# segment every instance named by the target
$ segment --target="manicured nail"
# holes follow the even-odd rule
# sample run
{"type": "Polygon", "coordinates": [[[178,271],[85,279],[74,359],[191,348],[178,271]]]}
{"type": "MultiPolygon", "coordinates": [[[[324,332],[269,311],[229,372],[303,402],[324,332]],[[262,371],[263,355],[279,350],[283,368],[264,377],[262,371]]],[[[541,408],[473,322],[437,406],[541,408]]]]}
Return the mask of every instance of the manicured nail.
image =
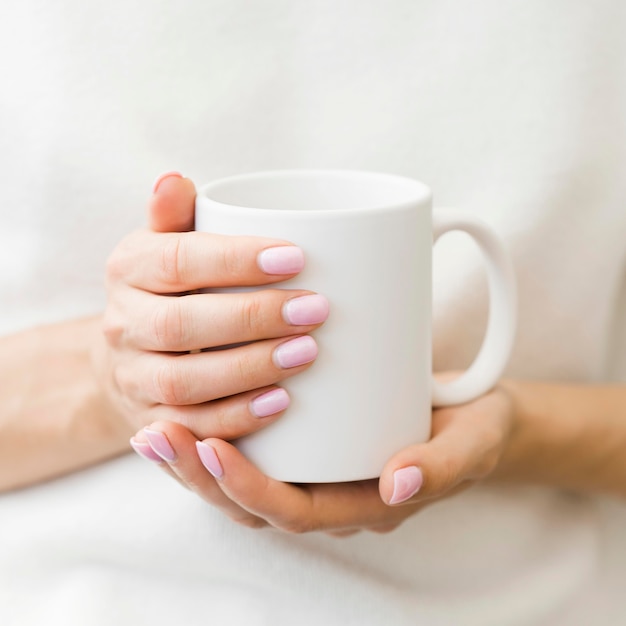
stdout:
{"type": "Polygon", "coordinates": [[[286,409],[290,403],[290,399],[288,394],[283,388],[278,388],[258,396],[251,401],[250,408],[252,413],[257,417],[264,417],[275,414],[286,409]]]}
{"type": "Polygon", "coordinates": [[[159,431],[144,428],[144,432],[153,451],[164,460],[168,462],[172,462],[176,460],[177,456],[166,436],[159,431]]]}
{"type": "Polygon", "coordinates": [[[224,471],[217,455],[213,447],[203,442],[197,441],[196,444],[198,454],[201,461],[204,466],[212,475],[215,479],[221,479],[224,475],[224,471]]]}
{"type": "Polygon", "coordinates": [[[289,324],[296,325],[305,325],[318,324],[323,322],[327,319],[329,312],[329,305],[328,300],[322,295],[316,294],[293,298],[285,303],[282,310],[283,317],[289,324]]]}
{"type": "Polygon", "coordinates": [[[423,476],[421,470],[415,466],[410,466],[395,471],[393,476],[394,480],[394,490],[388,504],[397,504],[406,501],[418,492],[423,483],[423,476]]]}
{"type": "Polygon", "coordinates": [[[166,178],[170,177],[174,177],[183,178],[183,175],[179,172],[175,171],[171,171],[162,174],[156,179],[153,185],[153,194],[157,192],[160,185],[166,178]]]}
{"type": "Polygon", "coordinates": [[[132,438],[130,440],[130,445],[138,455],[148,460],[158,462],[162,462],[163,459],[154,452],[149,444],[144,442],[139,442],[132,438]]]}
{"type": "Polygon", "coordinates": [[[274,352],[274,361],[279,367],[284,369],[299,366],[313,361],[318,356],[318,348],[314,339],[309,336],[302,336],[283,343],[276,348],[274,352]]]}
{"type": "Polygon", "coordinates": [[[266,273],[272,275],[286,275],[300,272],[304,266],[304,256],[302,250],[295,246],[280,246],[278,247],[268,248],[259,253],[257,260],[259,267],[266,273]]]}

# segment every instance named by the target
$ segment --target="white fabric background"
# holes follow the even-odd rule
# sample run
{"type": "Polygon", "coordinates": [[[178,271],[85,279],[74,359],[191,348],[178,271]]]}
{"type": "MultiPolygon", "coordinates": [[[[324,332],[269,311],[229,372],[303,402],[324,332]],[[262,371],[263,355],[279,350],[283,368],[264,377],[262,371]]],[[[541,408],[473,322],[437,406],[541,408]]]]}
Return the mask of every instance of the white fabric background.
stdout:
{"type": "MultiPolygon", "coordinates": [[[[484,217],[503,235],[516,261],[521,303],[518,341],[507,373],[512,376],[583,381],[626,378],[624,310],[617,307],[625,281],[626,183],[622,174],[626,160],[626,6],[614,1],[400,1],[180,1],[114,0],[99,4],[64,1],[25,0],[0,9],[0,333],[97,311],[104,305],[101,281],[103,261],[121,236],[144,223],[144,205],[154,175],[176,167],[199,183],[219,176],[262,169],[293,167],[355,168],[388,171],[420,178],[433,188],[437,206],[454,206],[484,217]]],[[[477,489],[427,510],[388,537],[363,535],[340,542],[322,536],[290,537],[236,528],[139,459],[129,457],[67,478],[0,498],[0,621],[4,624],[79,624],[205,622],[260,624],[557,624],[619,623],[625,606],[620,589],[626,554],[620,531],[625,517],[622,505],[535,489],[477,489]]],[[[486,315],[485,284],[476,250],[460,236],[450,235],[436,247],[435,367],[467,366],[481,339],[486,315]]]]}

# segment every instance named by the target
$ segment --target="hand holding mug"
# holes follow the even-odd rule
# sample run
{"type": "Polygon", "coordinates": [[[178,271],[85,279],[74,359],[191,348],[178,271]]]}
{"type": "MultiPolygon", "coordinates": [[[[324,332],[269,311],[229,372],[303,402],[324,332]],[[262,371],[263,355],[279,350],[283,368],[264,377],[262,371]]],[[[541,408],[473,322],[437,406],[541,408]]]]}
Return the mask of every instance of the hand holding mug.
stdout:
{"type": "Polygon", "coordinates": [[[341,538],[363,530],[379,533],[388,533],[425,507],[458,493],[476,482],[498,473],[499,465],[519,443],[513,402],[506,389],[498,387],[470,403],[433,410],[432,437],[428,442],[410,445],[399,451],[385,464],[380,479],[354,482],[294,484],[277,481],[263,474],[232,444],[214,437],[201,442],[187,429],[173,422],[157,422],[150,427],[165,437],[176,452],[176,460],[172,463],[161,462],[161,466],[173,475],[179,482],[217,508],[235,522],[251,528],[271,528],[290,533],[321,531],[341,538]]]}
{"type": "MultiPolygon", "coordinates": [[[[111,403],[133,432],[159,419],[186,425],[199,437],[218,436],[229,440],[254,431],[278,417],[290,403],[289,394],[276,383],[307,369],[317,354],[317,345],[307,334],[323,322],[328,312],[325,297],[303,289],[281,290],[269,288],[251,293],[213,294],[196,292],[211,287],[231,287],[241,285],[266,286],[296,275],[304,262],[300,249],[286,241],[270,238],[234,237],[197,232],[154,232],[177,229],[184,231],[193,224],[195,189],[190,180],[171,175],[160,182],[149,207],[153,230],[136,231],[121,242],[110,257],[107,267],[108,302],[104,316],[104,338],[96,357],[100,375],[111,403]],[[234,344],[242,344],[227,350],[215,349],[234,344]]],[[[144,438],[133,440],[140,453],[152,454],[144,438]]]]}
{"type": "MultiPolygon", "coordinates": [[[[492,310],[486,339],[480,354],[470,371],[446,386],[430,381],[430,250],[432,243],[430,192],[419,183],[381,175],[378,195],[365,183],[377,174],[354,180],[354,172],[335,187],[324,173],[325,183],[306,187],[296,176],[296,186],[279,181],[279,207],[261,210],[257,221],[248,210],[254,202],[240,186],[251,178],[231,179],[209,206],[201,195],[197,204],[197,227],[237,235],[247,232],[267,236],[264,216],[284,211],[299,197],[314,220],[295,216],[296,236],[286,236],[270,219],[269,229],[288,239],[307,241],[306,252],[314,251],[313,259],[330,259],[325,269],[339,276],[330,288],[343,320],[337,346],[343,345],[346,322],[362,332],[348,334],[348,361],[339,357],[330,377],[314,379],[308,371],[296,393],[320,408],[303,390],[322,392],[332,389],[331,398],[350,403],[374,390],[345,365],[355,363],[353,346],[362,345],[378,358],[363,363],[367,382],[380,383],[376,376],[391,370],[391,385],[374,394],[390,407],[391,391],[400,389],[398,411],[391,414],[374,401],[376,411],[312,412],[322,420],[304,426],[302,401],[292,421],[292,434],[281,440],[267,428],[268,438],[257,447],[258,433],[238,440],[234,446],[214,436],[202,442],[180,424],[158,420],[151,428],[154,458],[182,482],[237,521],[252,526],[270,525],[295,532],[318,529],[345,534],[363,528],[379,531],[389,530],[430,501],[445,496],[490,473],[507,445],[512,428],[512,409],[507,395],[499,388],[466,405],[434,411],[431,424],[431,400],[438,404],[463,403],[490,390],[504,366],[513,337],[515,299],[510,265],[495,237],[482,224],[454,214],[439,215],[435,223],[435,237],[452,228],[463,228],[475,236],[486,252],[490,277],[492,310]],[[379,301],[401,314],[390,320],[384,308],[374,307],[375,315],[364,315],[365,328],[357,316],[347,315],[342,291],[346,289],[359,305],[372,300],[372,286],[387,296],[379,301]],[[335,204],[360,186],[360,197],[373,221],[350,209],[343,217],[335,204]],[[275,479],[282,471],[286,480],[319,482],[350,481],[380,475],[380,480],[301,485],[288,484],[275,479]],[[384,204],[389,201],[389,185],[411,193],[396,195],[390,216],[384,204]],[[382,318],[381,333],[365,332],[365,341],[358,344],[352,340],[382,318]],[[390,331],[393,336],[388,352],[382,344],[390,331]],[[235,197],[228,197],[228,183],[235,182],[235,197]],[[410,280],[386,280],[403,272],[410,280]],[[319,209],[323,200],[335,206],[319,209]],[[348,287],[356,277],[357,291],[348,287]],[[353,239],[361,248],[354,254],[353,239]],[[346,263],[337,262],[337,252],[346,263]],[[399,357],[401,368],[391,357],[399,357]]],[[[252,197],[277,191],[264,175],[256,175],[262,190],[252,184],[252,197]]],[[[225,289],[216,284],[214,296],[232,295],[250,288],[225,289]]],[[[297,287],[293,280],[282,286],[297,287]]]]}

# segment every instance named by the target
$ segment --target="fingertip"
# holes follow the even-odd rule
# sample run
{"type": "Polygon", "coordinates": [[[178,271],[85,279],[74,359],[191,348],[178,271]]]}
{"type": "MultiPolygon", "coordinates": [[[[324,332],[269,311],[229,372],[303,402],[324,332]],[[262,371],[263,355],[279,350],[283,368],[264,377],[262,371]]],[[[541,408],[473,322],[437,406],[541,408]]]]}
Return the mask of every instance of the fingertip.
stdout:
{"type": "Polygon", "coordinates": [[[414,465],[410,465],[396,470],[393,474],[393,490],[388,502],[389,505],[393,505],[405,503],[418,493],[422,486],[424,481],[422,470],[418,467],[414,465]]]}
{"type": "Polygon", "coordinates": [[[269,275],[279,276],[297,274],[304,268],[305,262],[303,251],[298,247],[294,245],[285,245],[266,248],[259,253],[257,257],[257,263],[260,269],[265,273],[269,275]]]}
{"type": "Polygon", "coordinates": [[[148,443],[154,452],[161,457],[161,459],[171,464],[177,463],[181,455],[188,454],[190,449],[193,449],[193,444],[197,439],[186,426],[173,421],[159,420],[153,422],[142,429],[134,438],[137,441],[148,443]]]}
{"type": "Polygon", "coordinates": [[[163,460],[159,455],[155,453],[149,443],[140,441],[139,441],[133,437],[130,440],[130,444],[133,450],[141,457],[147,460],[154,462],[161,463],[163,460]]]}
{"type": "Polygon", "coordinates": [[[183,175],[177,171],[170,171],[163,173],[157,177],[153,184],[152,189],[152,193],[154,194],[158,193],[160,187],[163,182],[170,177],[182,179],[183,175]]]}
{"type": "Polygon", "coordinates": [[[224,477],[224,470],[216,451],[214,447],[205,441],[196,441],[196,447],[199,458],[203,465],[215,479],[220,480],[224,477]]]}
{"type": "Polygon", "coordinates": [[[159,456],[163,460],[169,463],[175,462],[178,456],[166,434],[158,430],[147,427],[143,429],[149,444],[155,454],[159,456]]]}
{"type": "Polygon", "coordinates": [[[324,295],[317,293],[310,293],[287,300],[282,307],[282,314],[284,321],[291,325],[316,325],[324,323],[328,318],[330,310],[330,305],[328,300],[324,295]]]}
{"type": "Polygon", "coordinates": [[[153,193],[149,203],[149,225],[151,229],[160,232],[185,232],[193,229],[195,212],[195,200],[196,192],[194,182],[184,177],[178,172],[168,172],[158,177],[153,186],[153,193]]]}
{"type": "Polygon", "coordinates": [[[255,467],[250,462],[238,449],[235,445],[222,439],[211,437],[196,443],[196,448],[200,457],[204,465],[204,460],[210,461],[209,467],[205,466],[215,477],[219,476],[222,481],[228,477],[229,471],[232,479],[232,471],[236,472],[238,479],[255,467]],[[210,464],[215,461],[219,462],[219,467],[210,464]],[[203,460],[201,453],[205,455],[203,460]]]}
{"type": "Polygon", "coordinates": [[[276,367],[284,370],[312,363],[317,357],[319,353],[319,348],[314,338],[309,335],[302,335],[302,336],[290,339],[278,345],[273,352],[272,358],[276,367]]]}
{"type": "Polygon", "coordinates": [[[400,451],[389,460],[385,466],[379,480],[379,493],[382,500],[389,505],[395,505],[405,503],[419,493],[424,494],[424,479],[425,469],[428,465],[428,451],[425,444],[415,444],[400,451]]]}
{"type": "Polygon", "coordinates": [[[276,416],[287,409],[291,401],[288,392],[283,388],[277,387],[256,396],[252,399],[249,404],[250,413],[257,418],[267,418],[272,416],[276,416]]]}

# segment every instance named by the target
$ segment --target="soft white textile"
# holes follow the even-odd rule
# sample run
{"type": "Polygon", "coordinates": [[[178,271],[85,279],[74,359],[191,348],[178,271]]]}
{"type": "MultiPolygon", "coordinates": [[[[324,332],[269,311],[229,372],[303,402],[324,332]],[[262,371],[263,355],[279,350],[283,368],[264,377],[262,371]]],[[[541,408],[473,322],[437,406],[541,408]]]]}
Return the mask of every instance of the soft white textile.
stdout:
{"type": "MultiPolygon", "coordinates": [[[[485,217],[503,236],[514,255],[520,286],[520,326],[508,375],[583,381],[626,378],[625,310],[626,164],[626,5],[616,0],[591,2],[558,0],[492,1],[341,0],[247,2],[243,0],[111,0],[104,2],[20,0],[0,11],[0,178],[0,333],[101,310],[103,259],[123,234],[142,224],[152,177],[176,167],[199,183],[225,174],[286,167],[353,168],[388,171],[416,177],[432,185],[437,205],[454,206],[485,217]]],[[[626,544],[620,537],[626,515],[622,504],[532,488],[476,489],[432,507],[389,536],[361,535],[341,541],[320,535],[290,536],[236,527],[142,460],[130,456],[63,479],[0,497],[0,622],[3,626],[133,624],[334,624],[575,625],[622,623],[625,604],[619,583],[626,573],[626,544]]],[[[461,236],[449,235],[436,252],[435,359],[437,368],[466,367],[480,342],[486,315],[485,284],[476,250],[461,236]]]]}

